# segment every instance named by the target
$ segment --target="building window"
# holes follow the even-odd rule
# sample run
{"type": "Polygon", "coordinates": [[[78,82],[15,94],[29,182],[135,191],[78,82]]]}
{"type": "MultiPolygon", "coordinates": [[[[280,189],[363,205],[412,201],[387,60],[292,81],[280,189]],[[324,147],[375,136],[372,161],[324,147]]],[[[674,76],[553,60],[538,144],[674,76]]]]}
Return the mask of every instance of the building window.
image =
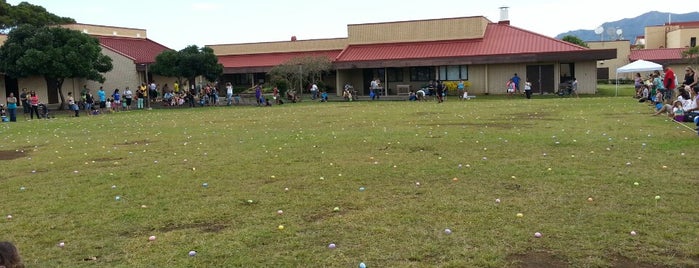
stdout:
{"type": "Polygon", "coordinates": [[[386,73],[388,82],[403,82],[403,69],[401,68],[387,68],[386,73]]]}
{"type": "Polygon", "coordinates": [[[468,80],[468,66],[464,65],[453,65],[449,66],[439,66],[439,79],[443,81],[468,80]]]}
{"type": "Polygon", "coordinates": [[[435,72],[434,67],[411,67],[410,70],[410,80],[413,81],[427,81],[434,80],[434,78],[435,72]]]}
{"type": "Polygon", "coordinates": [[[696,42],[696,37],[691,37],[690,40],[690,47],[695,47],[697,45],[696,42]]]}

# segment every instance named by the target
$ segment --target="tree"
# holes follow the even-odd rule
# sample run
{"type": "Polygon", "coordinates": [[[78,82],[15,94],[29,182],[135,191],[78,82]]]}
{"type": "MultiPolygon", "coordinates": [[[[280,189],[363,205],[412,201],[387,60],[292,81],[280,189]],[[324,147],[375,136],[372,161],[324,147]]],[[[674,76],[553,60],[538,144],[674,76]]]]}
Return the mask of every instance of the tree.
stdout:
{"type": "Polygon", "coordinates": [[[7,33],[12,29],[22,25],[27,24],[39,27],[42,26],[56,25],[70,23],[75,23],[74,19],[65,17],[61,17],[49,12],[43,7],[25,2],[21,2],[17,6],[13,6],[4,1],[0,1],[0,32],[7,33]]]}
{"type": "Polygon", "coordinates": [[[563,37],[562,40],[570,43],[589,48],[588,44],[586,43],[581,39],[576,36],[571,35],[567,35],[563,37]]]}
{"type": "Polygon", "coordinates": [[[272,68],[269,73],[271,81],[276,84],[280,81],[284,81],[293,88],[300,87],[298,89],[300,93],[303,93],[303,85],[313,83],[322,79],[322,75],[330,70],[332,66],[330,59],[323,56],[318,56],[314,57],[301,57],[293,58],[288,61],[276,66],[272,68]]]}
{"type": "Polygon", "coordinates": [[[83,78],[104,83],[105,77],[101,74],[112,70],[112,59],[102,54],[99,41],[95,38],[74,30],[58,27],[37,27],[29,25],[21,25],[10,32],[6,41],[0,49],[0,71],[4,72],[11,77],[20,78],[35,75],[43,76],[46,81],[48,93],[55,92],[59,95],[62,109],[65,101],[62,91],[63,82],[67,78],[83,78]]]}
{"type": "Polygon", "coordinates": [[[156,62],[151,67],[151,71],[156,74],[171,77],[177,77],[180,82],[182,78],[186,78],[190,85],[194,85],[196,76],[202,76],[209,81],[217,81],[223,72],[223,66],[218,63],[218,59],[211,48],[207,47],[200,48],[195,45],[191,45],[179,51],[174,51],[170,50],[164,51],[156,57],[156,62]]]}
{"type": "Polygon", "coordinates": [[[688,48],[684,51],[682,53],[683,58],[687,59],[688,64],[697,66],[698,64],[699,66],[699,46],[696,46],[688,48]]]}

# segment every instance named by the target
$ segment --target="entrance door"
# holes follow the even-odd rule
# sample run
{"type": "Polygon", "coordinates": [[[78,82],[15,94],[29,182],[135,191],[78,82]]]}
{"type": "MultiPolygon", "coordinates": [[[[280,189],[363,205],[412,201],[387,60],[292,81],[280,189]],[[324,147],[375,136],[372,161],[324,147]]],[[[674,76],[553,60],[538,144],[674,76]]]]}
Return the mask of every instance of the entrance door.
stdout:
{"type": "Polygon", "coordinates": [[[532,85],[532,92],[541,94],[546,93],[553,93],[556,91],[554,75],[554,65],[527,65],[526,74],[526,79],[529,79],[532,85]]]}
{"type": "Polygon", "coordinates": [[[19,93],[18,80],[9,76],[5,75],[4,77],[6,90],[6,94],[9,95],[9,93],[14,93],[14,96],[19,99],[19,93]]]}

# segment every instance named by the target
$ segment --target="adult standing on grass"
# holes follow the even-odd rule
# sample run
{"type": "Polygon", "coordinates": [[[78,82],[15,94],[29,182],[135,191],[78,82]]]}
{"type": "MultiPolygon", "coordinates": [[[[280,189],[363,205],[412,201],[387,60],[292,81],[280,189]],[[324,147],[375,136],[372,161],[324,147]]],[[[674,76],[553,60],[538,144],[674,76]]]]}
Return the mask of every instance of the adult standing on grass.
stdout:
{"type": "Polygon", "coordinates": [[[119,89],[115,89],[112,95],[112,97],[114,105],[114,111],[119,111],[119,109],[121,105],[121,96],[119,92],[119,89]]]}
{"type": "Polygon", "coordinates": [[[26,114],[29,114],[31,109],[28,98],[28,93],[26,88],[23,88],[22,91],[19,96],[20,98],[21,104],[23,108],[23,112],[26,119],[26,114]]]}
{"type": "Polygon", "coordinates": [[[226,94],[227,106],[231,106],[232,105],[233,97],[233,88],[231,83],[229,82],[227,82],[226,85],[226,94]]]}
{"type": "MultiPolygon", "coordinates": [[[[85,84],[81,90],[80,95],[80,103],[83,105],[85,105],[86,102],[87,92],[89,92],[89,90],[85,84]]],[[[85,109],[85,110],[89,111],[90,109],[88,107],[84,107],[85,109]]]]}
{"type": "Polygon", "coordinates": [[[442,103],[443,102],[444,86],[444,85],[441,80],[437,80],[436,91],[438,102],[438,103],[442,103]]]}
{"type": "Polygon", "coordinates": [[[137,95],[138,100],[137,101],[137,109],[143,109],[144,107],[144,100],[147,95],[147,86],[144,84],[146,83],[142,83],[138,90],[137,95]]]}
{"type": "Polygon", "coordinates": [[[94,104],[94,97],[91,93],[89,89],[87,89],[85,96],[85,100],[84,104],[85,106],[85,111],[86,111],[89,116],[94,104]]]}
{"type": "Polygon", "coordinates": [[[157,86],[155,82],[153,81],[152,81],[149,86],[149,89],[147,97],[150,102],[154,102],[157,97],[158,92],[157,91],[157,86]]]}
{"type": "Polygon", "coordinates": [[[128,86],[125,89],[124,96],[125,110],[130,110],[130,108],[132,101],[133,97],[133,93],[128,86]]]}
{"type": "Polygon", "coordinates": [[[663,84],[667,92],[664,92],[664,100],[667,102],[671,102],[673,98],[674,94],[674,91],[676,87],[676,77],[674,71],[668,66],[664,66],[664,71],[665,71],[663,80],[663,84]]]}
{"type": "Polygon", "coordinates": [[[31,105],[30,118],[31,119],[33,119],[33,115],[36,114],[37,118],[37,119],[41,119],[41,118],[38,111],[39,102],[39,98],[38,97],[34,91],[31,91],[29,98],[28,96],[30,107],[31,105]]]}
{"type": "Polygon", "coordinates": [[[258,106],[262,105],[264,102],[262,98],[262,88],[259,84],[255,86],[255,94],[257,105],[258,106]]]}
{"type": "Polygon", "coordinates": [[[99,108],[101,109],[105,109],[106,107],[106,93],[101,85],[100,87],[97,93],[98,93],[99,103],[99,108]]]}
{"type": "Polygon", "coordinates": [[[10,122],[16,122],[16,114],[17,102],[17,98],[15,97],[13,92],[10,92],[9,95],[6,100],[7,102],[7,108],[10,118],[10,122]]]}
{"type": "Polygon", "coordinates": [[[527,79],[525,83],[524,89],[525,95],[527,99],[531,99],[532,92],[531,87],[531,83],[529,79],[527,79]]]}
{"type": "Polygon", "coordinates": [[[17,249],[13,244],[9,242],[4,241],[0,243],[0,267],[9,268],[24,268],[24,264],[23,264],[19,253],[17,249]]]}

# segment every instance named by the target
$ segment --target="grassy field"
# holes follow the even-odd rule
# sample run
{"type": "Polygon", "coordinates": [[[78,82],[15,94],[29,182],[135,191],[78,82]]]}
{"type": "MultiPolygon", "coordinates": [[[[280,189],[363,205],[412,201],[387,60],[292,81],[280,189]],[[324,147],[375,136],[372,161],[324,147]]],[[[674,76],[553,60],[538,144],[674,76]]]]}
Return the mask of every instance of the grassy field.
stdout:
{"type": "MultiPolygon", "coordinates": [[[[375,102],[301,103],[270,107],[226,107],[125,112],[92,117],[68,117],[0,124],[0,160],[4,171],[0,174],[0,239],[16,243],[28,267],[357,267],[362,262],[371,267],[699,267],[699,176],[697,172],[697,133],[663,117],[651,117],[651,108],[624,95],[619,97],[525,99],[481,96],[474,100],[459,102],[452,98],[445,103],[375,102]]],[[[611,89],[603,87],[599,95],[608,96],[611,89]]]]}

